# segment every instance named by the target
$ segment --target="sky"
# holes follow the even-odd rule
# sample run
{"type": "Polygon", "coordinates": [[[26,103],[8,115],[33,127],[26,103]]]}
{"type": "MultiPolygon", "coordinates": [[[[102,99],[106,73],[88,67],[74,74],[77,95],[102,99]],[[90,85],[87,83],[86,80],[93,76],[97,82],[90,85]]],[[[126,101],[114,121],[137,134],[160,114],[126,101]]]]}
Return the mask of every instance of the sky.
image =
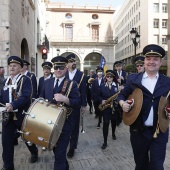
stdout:
{"type": "Polygon", "coordinates": [[[100,4],[100,6],[105,7],[107,7],[111,5],[114,9],[116,9],[120,8],[120,7],[123,3],[125,0],[50,0],[50,2],[62,2],[66,4],[67,5],[74,5],[72,4],[76,3],[74,4],[82,6],[86,4],[89,6],[98,6],[96,5],[100,4]]]}

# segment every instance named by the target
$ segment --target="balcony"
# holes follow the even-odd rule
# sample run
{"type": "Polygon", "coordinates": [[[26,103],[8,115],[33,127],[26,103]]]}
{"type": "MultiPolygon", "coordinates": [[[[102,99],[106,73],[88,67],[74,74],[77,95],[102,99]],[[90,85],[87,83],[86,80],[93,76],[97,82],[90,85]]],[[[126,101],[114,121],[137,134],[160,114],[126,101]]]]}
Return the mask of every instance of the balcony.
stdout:
{"type": "Polygon", "coordinates": [[[73,42],[78,43],[76,42],[84,43],[82,42],[87,43],[88,41],[88,43],[92,42],[91,43],[97,42],[95,43],[102,43],[117,44],[118,39],[112,36],[102,36],[104,37],[100,36],[91,37],[89,36],[76,36],[69,38],[61,36],[56,35],[52,35],[49,39],[50,42],[54,43],[63,42],[63,43],[65,42],[69,43],[67,42],[73,42]]]}
{"type": "Polygon", "coordinates": [[[49,51],[49,41],[45,34],[37,33],[37,47],[41,50],[43,48],[47,48],[49,51]]]}

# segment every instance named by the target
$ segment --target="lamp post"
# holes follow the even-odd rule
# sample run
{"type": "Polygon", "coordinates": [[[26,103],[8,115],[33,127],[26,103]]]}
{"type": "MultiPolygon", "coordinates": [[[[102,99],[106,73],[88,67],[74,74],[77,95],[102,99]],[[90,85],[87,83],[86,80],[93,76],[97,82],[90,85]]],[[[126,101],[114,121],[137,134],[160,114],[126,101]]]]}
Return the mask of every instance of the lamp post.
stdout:
{"type": "Polygon", "coordinates": [[[136,56],[136,48],[139,42],[140,38],[140,36],[137,31],[136,28],[132,28],[132,30],[130,32],[132,41],[134,45],[134,50],[135,54],[134,55],[134,59],[136,56]]]}

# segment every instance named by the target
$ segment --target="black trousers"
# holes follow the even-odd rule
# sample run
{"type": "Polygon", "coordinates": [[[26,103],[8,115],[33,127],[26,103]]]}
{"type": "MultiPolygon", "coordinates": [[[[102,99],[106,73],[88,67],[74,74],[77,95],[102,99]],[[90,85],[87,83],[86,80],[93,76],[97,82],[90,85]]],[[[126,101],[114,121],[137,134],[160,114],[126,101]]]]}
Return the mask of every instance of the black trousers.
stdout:
{"type": "Polygon", "coordinates": [[[164,170],[164,166],[163,168],[166,152],[166,147],[168,139],[168,132],[164,133],[160,132],[157,137],[158,138],[153,138],[153,129],[145,129],[141,132],[134,131],[131,131],[130,135],[130,139],[133,151],[135,163],[136,164],[135,169],[136,170],[164,170]]]}
{"type": "Polygon", "coordinates": [[[108,120],[103,120],[103,131],[104,143],[108,144],[107,143],[107,139],[109,130],[109,126],[110,122],[111,121],[112,133],[112,137],[115,132],[116,128],[116,120],[108,120]]]}

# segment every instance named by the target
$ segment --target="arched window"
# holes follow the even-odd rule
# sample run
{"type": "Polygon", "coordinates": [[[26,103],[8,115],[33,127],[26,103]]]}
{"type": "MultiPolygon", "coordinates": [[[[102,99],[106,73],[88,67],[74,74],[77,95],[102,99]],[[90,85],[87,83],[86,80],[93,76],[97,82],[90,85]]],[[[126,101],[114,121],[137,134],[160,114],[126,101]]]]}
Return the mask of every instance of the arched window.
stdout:
{"type": "Polygon", "coordinates": [[[72,14],[70,13],[66,13],[65,17],[68,19],[71,19],[72,18],[72,14]]]}
{"type": "Polygon", "coordinates": [[[93,14],[92,17],[94,19],[98,19],[100,17],[96,14],[93,14]]]}

